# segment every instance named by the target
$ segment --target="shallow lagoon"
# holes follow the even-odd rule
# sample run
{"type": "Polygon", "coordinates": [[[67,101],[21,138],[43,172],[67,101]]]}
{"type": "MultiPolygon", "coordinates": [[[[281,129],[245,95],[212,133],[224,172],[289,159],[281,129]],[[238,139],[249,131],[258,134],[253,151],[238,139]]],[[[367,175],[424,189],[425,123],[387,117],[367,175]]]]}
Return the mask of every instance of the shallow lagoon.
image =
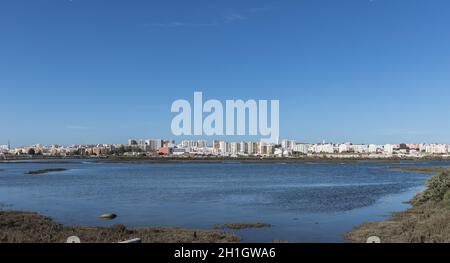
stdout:
{"type": "MultiPolygon", "coordinates": [[[[387,164],[365,162],[341,164],[331,163],[302,163],[282,164],[272,163],[250,164],[228,163],[197,164],[181,163],[170,164],[134,163],[98,163],[86,161],[75,161],[67,163],[0,163],[0,209],[36,211],[52,217],[59,223],[85,225],[108,225],[120,223],[130,226],[172,226],[209,229],[225,223],[270,223],[272,228],[231,230],[241,236],[244,242],[270,242],[274,240],[284,240],[292,242],[345,242],[343,234],[363,222],[387,219],[391,212],[405,210],[410,206],[406,202],[423,189],[429,174],[387,170],[387,164]],[[65,168],[69,170],[35,175],[25,175],[29,170],[41,170],[51,168],[65,168]],[[106,212],[113,212],[119,216],[111,222],[99,220],[98,216],[106,212]]],[[[436,162],[408,163],[403,164],[410,166],[444,166],[450,163],[436,162]]]]}

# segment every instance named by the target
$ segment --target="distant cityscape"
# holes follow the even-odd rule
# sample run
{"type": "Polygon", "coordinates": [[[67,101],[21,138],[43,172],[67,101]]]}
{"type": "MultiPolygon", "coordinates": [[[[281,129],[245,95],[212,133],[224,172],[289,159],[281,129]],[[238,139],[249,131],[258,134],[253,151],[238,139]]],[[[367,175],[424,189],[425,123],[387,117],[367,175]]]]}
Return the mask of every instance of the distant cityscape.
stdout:
{"type": "Polygon", "coordinates": [[[407,158],[420,158],[432,156],[450,157],[450,144],[386,144],[382,145],[374,144],[330,143],[325,142],[312,144],[298,142],[294,140],[283,140],[278,144],[248,141],[232,142],[213,140],[210,145],[206,140],[184,140],[178,143],[173,140],[153,139],[129,139],[127,144],[116,144],[74,145],[68,146],[54,145],[46,146],[39,144],[23,147],[13,147],[9,145],[0,145],[0,158],[19,156],[41,156],[68,157],[72,156],[95,157],[122,156],[127,157],[189,157],[193,158],[200,157],[227,157],[231,158],[248,157],[272,157],[276,158],[297,157],[359,158],[390,158],[394,157],[407,158]]]}

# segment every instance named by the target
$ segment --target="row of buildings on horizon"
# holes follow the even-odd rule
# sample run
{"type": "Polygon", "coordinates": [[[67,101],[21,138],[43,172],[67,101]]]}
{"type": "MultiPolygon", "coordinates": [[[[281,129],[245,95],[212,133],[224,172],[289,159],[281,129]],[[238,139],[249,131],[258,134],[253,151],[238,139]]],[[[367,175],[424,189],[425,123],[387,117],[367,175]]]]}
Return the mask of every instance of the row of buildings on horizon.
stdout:
{"type": "Polygon", "coordinates": [[[99,156],[163,156],[196,157],[213,156],[222,157],[250,157],[254,156],[265,157],[307,157],[362,158],[414,157],[418,158],[430,156],[450,157],[450,144],[388,144],[380,145],[376,144],[328,143],[324,142],[313,144],[302,143],[294,140],[282,140],[280,144],[248,141],[232,142],[213,140],[210,144],[205,140],[184,140],[178,143],[173,140],[153,139],[130,139],[127,144],[113,144],[79,145],[64,146],[56,145],[46,146],[38,144],[25,147],[11,147],[7,145],[0,145],[0,157],[37,155],[48,156],[99,156]]]}

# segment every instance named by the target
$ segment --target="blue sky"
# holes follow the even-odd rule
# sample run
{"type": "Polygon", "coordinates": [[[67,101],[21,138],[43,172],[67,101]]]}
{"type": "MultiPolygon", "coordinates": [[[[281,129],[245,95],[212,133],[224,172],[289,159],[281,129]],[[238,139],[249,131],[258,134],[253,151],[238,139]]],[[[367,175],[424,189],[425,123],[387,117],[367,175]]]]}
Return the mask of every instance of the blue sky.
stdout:
{"type": "Polygon", "coordinates": [[[37,143],[49,144],[96,143],[125,143],[128,138],[173,138],[169,127],[175,114],[170,112],[171,103],[177,99],[192,99],[193,91],[202,91],[206,99],[280,99],[280,137],[309,142],[327,141],[365,143],[436,142],[450,143],[450,123],[447,118],[450,112],[450,2],[446,0],[371,0],[213,1],[26,0],[1,0],[0,5],[0,88],[2,111],[0,115],[0,144],[6,144],[9,138],[15,146],[37,143]]]}

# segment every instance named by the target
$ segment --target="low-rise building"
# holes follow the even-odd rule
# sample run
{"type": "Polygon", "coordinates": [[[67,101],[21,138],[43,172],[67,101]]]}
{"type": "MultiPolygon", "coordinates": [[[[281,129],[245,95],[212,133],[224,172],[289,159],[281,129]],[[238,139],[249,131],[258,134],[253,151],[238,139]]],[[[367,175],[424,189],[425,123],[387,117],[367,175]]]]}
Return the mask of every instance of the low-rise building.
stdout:
{"type": "Polygon", "coordinates": [[[163,155],[171,155],[173,152],[173,148],[169,147],[162,147],[158,150],[158,154],[163,155]]]}
{"type": "Polygon", "coordinates": [[[444,144],[432,144],[425,146],[425,152],[429,154],[444,154],[448,153],[448,146],[444,144]]]}

